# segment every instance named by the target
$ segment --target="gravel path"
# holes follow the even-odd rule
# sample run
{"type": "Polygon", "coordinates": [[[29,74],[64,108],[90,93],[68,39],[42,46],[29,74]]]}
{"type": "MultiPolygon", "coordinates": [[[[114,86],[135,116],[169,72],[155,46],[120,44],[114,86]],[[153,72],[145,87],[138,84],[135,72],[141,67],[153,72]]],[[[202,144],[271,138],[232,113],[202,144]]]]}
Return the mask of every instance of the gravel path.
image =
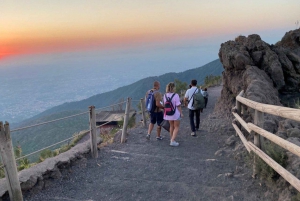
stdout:
{"type": "Polygon", "coordinates": [[[188,110],[184,108],[184,115],[177,140],[180,144],[179,147],[169,147],[170,138],[166,131],[162,131],[163,140],[158,142],[155,138],[155,132],[152,133],[150,142],[145,139],[147,129],[140,126],[129,131],[127,143],[121,144],[117,142],[100,149],[98,159],[89,158],[64,173],[61,179],[47,183],[47,187],[38,193],[29,193],[24,196],[26,201],[33,200],[89,201],[108,200],[176,200],[202,200],[215,201],[226,200],[230,201],[243,200],[267,200],[263,195],[267,190],[259,185],[259,180],[251,179],[251,171],[234,159],[227,156],[222,150],[225,146],[225,142],[230,136],[234,135],[234,131],[227,120],[218,118],[213,112],[216,101],[220,95],[221,87],[209,88],[209,95],[208,106],[201,115],[201,126],[197,137],[191,137],[188,118],[188,110]]]}

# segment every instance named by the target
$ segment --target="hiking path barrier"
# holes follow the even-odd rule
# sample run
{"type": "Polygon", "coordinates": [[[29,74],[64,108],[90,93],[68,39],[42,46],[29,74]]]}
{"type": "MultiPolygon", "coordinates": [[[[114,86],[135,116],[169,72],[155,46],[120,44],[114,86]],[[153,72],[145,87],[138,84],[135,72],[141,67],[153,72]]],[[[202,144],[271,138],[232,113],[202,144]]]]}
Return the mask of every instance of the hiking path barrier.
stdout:
{"type": "Polygon", "coordinates": [[[260,157],[264,161],[286,180],[288,182],[300,192],[300,180],[284,168],[270,157],[263,151],[264,139],[265,138],[285,149],[300,157],[300,147],[278,136],[263,129],[264,117],[265,113],[297,121],[300,121],[300,109],[291,108],[260,103],[253,101],[243,97],[244,93],[245,92],[241,91],[236,98],[236,106],[232,109],[232,113],[235,118],[232,123],[233,126],[237,134],[240,138],[246,149],[250,153],[251,151],[255,153],[254,157],[253,166],[253,173],[252,177],[255,178],[257,173],[256,165],[257,161],[256,157],[260,157]],[[245,115],[247,105],[250,108],[254,109],[254,123],[249,122],[245,122],[243,118],[245,115]],[[247,141],[246,137],[243,133],[241,128],[243,128],[250,134],[254,135],[254,142],[247,141]]]}
{"type": "MultiPolygon", "coordinates": [[[[23,199],[22,192],[18,176],[17,165],[17,161],[24,158],[38,153],[46,149],[48,149],[64,142],[69,141],[79,136],[79,134],[63,140],[43,148],[33,152],[20,157],[16,159],[14,154],[14,150],[11,138],[11,133],[14,132],[51,123],[55,122],[60,121],[78,116],[83,115],[89,114],[89,129],[82,134],[90,133],[90,138],[91,154],[92,158],[98,158],[97,141],[97,135],[96,133],[97,129],[111,122],[107,122],[100,125],[101,126],[96,126],[96,112],[95,106],[90,106],[88,111],[73,115],[33,125],[23,127],[12,130],[10,130],[10,126],[8,122],[2,123],[4,122],[0,121],[0,152],[3,165],[0,167],[0,171],[4,169],[6,181],[8,188],[10,200],[15,201],[22,201],[23,199]]],[[[128,96],[126,103],[126,110],[124,116],[124,120],[122,134],[121,143],[125,143],[125,135],[127,132],[127,126],[128,122],[131,100],[128,96]]],[[[111,107],[118,106],[126,102],[124,101],[109,106],[97,109],[97,111],[100,110],[111,107]]]]}

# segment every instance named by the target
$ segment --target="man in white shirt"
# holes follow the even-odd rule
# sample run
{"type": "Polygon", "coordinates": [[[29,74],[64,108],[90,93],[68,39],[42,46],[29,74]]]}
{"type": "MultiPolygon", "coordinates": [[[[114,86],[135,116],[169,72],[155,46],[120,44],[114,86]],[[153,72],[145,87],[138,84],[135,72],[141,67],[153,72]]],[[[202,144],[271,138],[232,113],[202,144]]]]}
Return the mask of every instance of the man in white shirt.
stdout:
{"type": "Polygon", "coordinates": [[[191,84],[192,87],[186,91],[184,101],[185,106],[187,106],[189,110],[189,115],[191,130],[192,131],[191,135],[195,137],[196,135],[196,130],[199,130],[200,120],[200,109],[194,109],[193,104],[193,96],[195,92],[196,94],[199,90],[197,87],[197,80],[193,80],[192,79],[191,84]],[[194,120],[194,116],[196,116],[196,126],[194,120]]]}

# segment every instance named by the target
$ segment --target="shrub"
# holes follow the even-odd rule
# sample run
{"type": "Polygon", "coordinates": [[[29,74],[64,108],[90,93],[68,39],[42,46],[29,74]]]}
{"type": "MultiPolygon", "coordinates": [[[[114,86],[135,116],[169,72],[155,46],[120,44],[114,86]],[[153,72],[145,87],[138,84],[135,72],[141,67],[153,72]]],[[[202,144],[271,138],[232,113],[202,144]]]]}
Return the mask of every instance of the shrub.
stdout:
{"type": "Polygon", "coordinates": [[[202,86],[202,89],[206,87],[206,88],[208,87],[220,85],[222,82],[222,78],[221,76],[217,76],[209,75],[210,76],[206,76],[204,82],[204,86],[202,86]]]}
{"type": "Polygon", "coordinates": [[[291,201],[300,201],[300,193],[296,193],[298,194],[294,196],[291,198],[291,201]]]}
{"type": "Polygon", "coordinates": [[[0,178],[4,178],[5,176],[4,167],[1,166],[4,164],[0,163],[0,167],[3,167],[1,168],[0,169],[0,178]]]}
{"type": "MultiPolygon", "coordinates": [[[[23,158],[22,158],[18,160],[17,161],[17,167],[18,171],[20,171],[24,169],[26,169],[34,165],[35,164],[31,164],[29,160],[27,160],[29,159],[25,157],[23,158]]],[[[15,157],[16,159],[21,157],[23,156],[22,151],[22,149],[20,145],[17,145],[14,150],[15,157]]]]}
{"type": "Polygon", "coordinates": [[[41,150],[40,155],[38,160],[38,164],[40,162],[42,162],[46,159],[52,157],[56,156],[55,155],[55,152],[54,152],[49,149],[46,149],[42,151],[41,150]]]}
{"type": "MultiPolygon", "coordinates": [[[[287,155],[284,149],[273,143],[266,143],[264,147],[265,149],[265,151],[264,152],[275,161],[283,167],[286,167],[287,163],[287,155]]],[[[257,156],[257,161],[256,166],[258,174],[261,178],[266,180],[271,183],[275,181],[279,178],[280,175],[271,167],[261,159],[257,156]]]]}

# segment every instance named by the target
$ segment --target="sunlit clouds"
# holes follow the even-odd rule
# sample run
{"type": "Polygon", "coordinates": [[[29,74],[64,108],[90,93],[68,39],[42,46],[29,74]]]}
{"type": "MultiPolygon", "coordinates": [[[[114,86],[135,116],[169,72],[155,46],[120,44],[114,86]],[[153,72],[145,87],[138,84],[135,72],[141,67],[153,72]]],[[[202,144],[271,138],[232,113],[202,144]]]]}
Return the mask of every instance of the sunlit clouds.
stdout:
{"type": "Polygon", "coordinates": [[[139,45],[147,43],[175,42],[184,39],[204,39],[218,37],[228,34],[250,34],[263,31],[283,29],[290,30],[295,28],[294,23],[300,18],[299,14],[300,2],[296,0],[261,1],[257,0],[249,1],[243,0],[221,1],[214,0],[208,1],[195,0],[175,1],[168,0],[164,1],[155,0],[151,1],[142,0],[106,1],[61,1],[57,0],[49,1],[37,1],[31,0],[22,2],[7,1],[1,2],[0,9],[1,16],[0,21],[1,26],[0,39],[0,59],[9,55],[26,54],[33,54],[51,52],[70,51],[94,48],[103,49],[107,48],[122,47],[129,45],[139,45]]]}

